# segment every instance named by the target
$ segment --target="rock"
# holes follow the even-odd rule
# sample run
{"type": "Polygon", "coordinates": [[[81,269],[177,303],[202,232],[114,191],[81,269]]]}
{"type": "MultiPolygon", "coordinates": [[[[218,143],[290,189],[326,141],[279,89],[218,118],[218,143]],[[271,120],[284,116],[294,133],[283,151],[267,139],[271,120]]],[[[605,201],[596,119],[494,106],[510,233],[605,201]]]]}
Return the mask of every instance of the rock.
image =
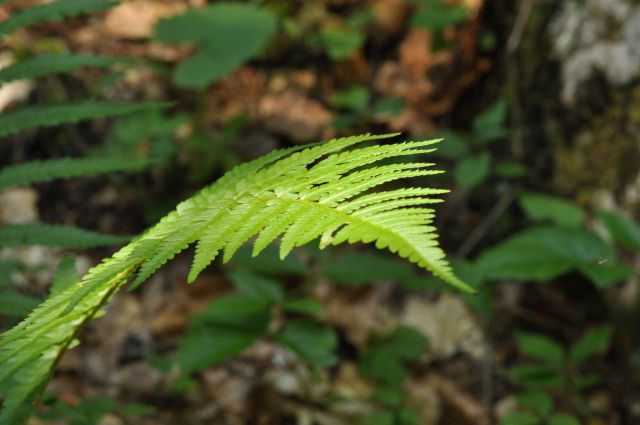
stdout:
{"type": "Polygon", "coordinates": [[[38,194],[34,189],[28,188],[14,188],[0,192],[0,223],[13,224],[19,224],[33,222],[38,219],[37,203],[38,201],[38,194]]]}
{"type": "Polygon", "coordinates": [[[577,92],[581,85],[598,72],[602,73],[612,85],[621,85],[631,82],[640,72],[640,48],[638,44],[640,37],[640,5],[633,5],[623,0],[587,0],[583,2],[564,1],[561,11],[554,20],[550,28],[555,53],[562,57],[562,101],[571,106],[575,101],[577,92]]]}
{"type": "Polygon", "coordinates": [[[405,305],[401,320],[402,323],[416,328],[426,335],[429,341],[429,347],[428,352],[432,359],[447,359],[460,352],[466,353],[477,359],[483,359],[488,349],[482,330],[471,312],[461,298],[452,294],[444,293],[435,301],[428,301],[418,296],[413,296],[409,298],[405,305]]]}

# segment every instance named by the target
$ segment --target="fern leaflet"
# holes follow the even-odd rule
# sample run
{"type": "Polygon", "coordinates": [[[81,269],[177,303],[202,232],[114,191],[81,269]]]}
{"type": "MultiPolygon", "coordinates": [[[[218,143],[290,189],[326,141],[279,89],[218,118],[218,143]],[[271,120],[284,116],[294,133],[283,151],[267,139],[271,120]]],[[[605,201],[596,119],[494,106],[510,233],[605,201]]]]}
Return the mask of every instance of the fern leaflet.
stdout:
{"type": "Polygon", "coordinates": [[[21,186],[50,181],[56,179],[62,179],[123,171],[139,171],[154,163],[153,161],[144,159],[104,158],[63,158],[41,161],[34,161],[6,167],[0,170],[0,190],[10,187],[21,186]]]}
{"type": "Polygon", "coordinates": [[[109,0],[59,0],[52,3],[45,4],[38,6],[32,7],[16,13],[7,20],[0,23],[0,35],[6,35],[19,29],[35,23],[46,21],[57,21],[73,15],[103,11],[116,5],[116,2],[109,0]]]}
{"type": "Polygon", "coordinates": [[[129,103],[94,101],[62,103],[30,107],[25,107],[7,112],[0,115],[0,137],[30,128],[54,126],[67,123],[74,123],[84,120],[108,117],[120,116],[152,108],[164,107],[168,103],[161,102],[129,103]]]}
{"type": "Polygon", "coordinates": [[[431,152],[434,141],[409,142],[356,148],[359,143],[394,136],[390,135],[374,136],[367,135],[333,140],[323,144],[279,150],[231,170],[215,183],[184,202],[151,229],[88,272],[79,283],[51,297],[38,307],[24,321],[0,337],[0,379],[8,390],[0,423],[19,424],[24,420],[26,408],[43,387],[57,360],[76,337],[79,330],[111,297],[117,290],[132,279],[134,286],[145,280],[157,269],[191,244],[196,243],[196,252],[189,278],[191,282],[220,253],[227,261],[241,245],[255,236],[254,253],[258,252],[275,239],[281,236],[280,255],[285,257],[292,248],[319,238],[321,246],[360,242],[373,243],[380,249],[385,248],[432,272],[452,285],[467,291],[473,290],[454,275],[437,243],[432,210],[425,207],[439,200],[434,197],[447,191],[420,187],[370,192],[384,183],[439,173],[431,163],[378,162],[403,156],[413,156],[431,152]]]}
{"type": "Polygon", "coordinates": [[[16,80],[36,78],[52,74],[70,72],[82,67],[87,66],[106,67],[122,60],[121,59],[102,56],[81,54],[63,53],[57,53],[36,57],[18,62],[0,70],[0,83],[4,83],[16,80]]]}
{"type": "Polygon", "coordinates": [[[21,246],[38,245],[54,247],[71,248],[87,248],[114,245],[129,241],[131,237],[107,235],[96,232],[73,227],[46,224],[42,223],[31,223],[29,224],[17,224],[0,226],[0,248],[21,246]]]}

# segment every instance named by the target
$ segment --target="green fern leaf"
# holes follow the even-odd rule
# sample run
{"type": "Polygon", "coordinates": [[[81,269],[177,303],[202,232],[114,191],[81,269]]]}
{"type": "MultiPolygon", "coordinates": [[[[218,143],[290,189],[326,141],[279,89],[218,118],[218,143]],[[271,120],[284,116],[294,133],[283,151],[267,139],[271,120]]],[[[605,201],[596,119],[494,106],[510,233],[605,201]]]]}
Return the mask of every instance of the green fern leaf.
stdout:
{"type": "Polygon", "coordinates": [[[58,21],[70,16],[81,14],[99,12],[115,6],[118,3],[110,0],[59,0],[52,3],[45,4],[29,8],[14,14],[7,20],[0,24],[0,35],[6,35],[16,30],[39,22],[48,21],[58,21]]]}
{"type": "Polygon", "coordinates": [[[11,291],[2,291],[0,294],[0,316],[6,316],[19,318],[24,317],[27,313],[29,311],[37,306],[41,300],[34,297],[17,292],[11,291]]]}
{"type": "Polygon", "coordinates": [[[0,69],[0,83],[4,83],[21,79],[32,79],[52,74],[70,72],[84,66],[106,67],[124,59],[122,59],[93,55],[65,53],[60,53],[36,57],[19,62],[4,68],[0,69]]]}
{"type": "Polygon", "coordinates": [[[27,129],[38,127],[48,127],[68,123],[74,123],[84,120],[125,115],[139,111],[167,106],[167,103],[157,102],[135,103],[104,102],[98,101],[86,101],[82,102],[61,103],[41,106],[25,107],[7,112],[0,115],[0,137],[27,129]]]}
{"type": "Polygon", "coordinates": [[[87,230],[71,227],[45,224],[41,223],[31,223],[29,224],[17,224],[0,226],[0,248],[5,247],[40,245],[44,246],[68,248],[87,248],[114,245],[129,241],[130,237],[107,235],[87,230]]]}
{"type": "Polygon", "coordinates": [[[82,158],[76,159],[66,158],[41,161],[34,161],[22,164],[6,167],[0,170],[0,190],[10,187],[21,186],[50,181],[56,179],[63,179],[82,176],[86,176],[123,171],[139,171],[152,164],[154,161],[143,159],[105,158],[82,158]]]}
{"type": "Polygon", "coordinates": [[[397,162],[375,165],[379,161],[431,152],[434,141],[412,142],[357,148],[356,144],[391,137],[366,135],[333,140],[326,143],[277,151],[233,169],[215,183],[184,202],[152,228],[90,271],[80,282],[51,297],[38,307],[21,323],[0,337],[0,383],[4,381],[8,391],[0,423],[21,424],[23,408],[33,400],[61,355],[74,340],[79,330],[112,296],[118,289],[133,279],[133,286],[142,282],[162,265],[193,243],[197,244],[193,267],[189,275],[190,282],[222,251],[226,261],[246,241],[255,236],[254,251],[258,252],[274,239],[282,236],[281,255],[285,255],[294,247],[319,238],[322,246],[344,242],[369,242],[398,254],[463,290],[473,291],[454,275],[437,243],[435,229],[432,225],[433,210],[424,207],[438,201],[434,196],[446,192],[438,189],[411,188],[369,192],[382,184],[402,179],[438,174],[431,163],[407,163],[397,162]]]}

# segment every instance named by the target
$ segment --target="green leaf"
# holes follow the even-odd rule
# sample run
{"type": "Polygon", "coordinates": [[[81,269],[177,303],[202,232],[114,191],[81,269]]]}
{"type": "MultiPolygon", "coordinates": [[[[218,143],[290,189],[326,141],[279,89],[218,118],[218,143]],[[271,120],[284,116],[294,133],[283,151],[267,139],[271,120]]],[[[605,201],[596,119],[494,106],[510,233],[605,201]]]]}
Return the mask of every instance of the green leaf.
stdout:
{"type": "Polygon", "coordinates": [[[331,102],[335,108],[340,108],[358,112],[364,112],[368,107],[370,99],[370,94],[368,89],[363,86],[353,86],[349,88],[341,91],[334,92],[331,98],[331,102]]]}
{"type": "Polygon", "coordinates": [[[543,390],[561,387],[564,383],[562,372],[558,365],[553,365],[545,364],[543,365],[532,365],[513,367],[508,372],[513,379],[527,386],[533,390],[543,390]]]}
{"type": "Polygon", "coordinates": [[[39,22],[50,21],[58,21],[70,16],[87,13],[99,12],[115,6],[117,2],[106,0],[59,0],[54,2],[28,8],[11,15],[9,19],[0,23],[0,35],[6,35],[16,30],[39,22]]]}
{"type": "Polygon", "coordinates": [[[549,226],[543,226],[526,230],[489,249],[485,250],[476,262],[476,266],[483,276],[494,279],[510,279],[543,281],[548,280],[566,273],[575,268],[608,263],[614,258],[614,253],[611,248],[594,234],[581,229],[549,226]]]}
{"type": "Polygon", "coordinates": [[[398,407],[402,404],[404,397],[402,391],[398,387],[392,386],[376,386],[372,395],[373,399],[389,407],[393,408],[398,407]]]}
{"type": "Polygon", "coordinates": [[[554,403],[552,397],[545,393],[541,392],[528,392],[517,396],[518,405],[522,407],[529,408],[533,410],[540,416],[546,417],[552,411],[554,403]]]}
{"type": "Polygon", "coordinates": [[[468,139],[467,136],[452,130],[446,130],[446,129],[431,135],[435,138],[442,138],[443,140],[439,145],[436,155],[448,158],[458,159],[466,157],[470,155],[468,139]]]}
{"type": "Polygon", "coordinates": [[[408,376],[408,372],[406,368],[403,364],[388,346],[383,345],[366,349],[358,361],[358,366],[361,373],[368,378],[388,385],[397,386],[401,384],[408,376]]]}
{"type": "Polygon", "coordinates": [[[598,264],[582,266],[578,269],[600,289],[606,289],[617,283],[618,283],[636,274],[636,272],[633,268],[615,263],[611,264],[608,263],[598,264]]]}
{"type": "Polygon", "coordinates": [[[82,176],[87,176],[124,171],[139,171],[151,165],[153,161],[142,159],[106,158],[65,158],[40,161],[32,161],[25,163],[6,167],[0,170],[0,190],[10,187],[21,186],[50,181],[56,179],[65,179],[82,176]]]}
{"type": "Polygon", "coordinates": [[[29,128],[50,127],[68,123],[76,123],[80,121],[99,118],[120,116],[152,108],[163,108],[167,103],[156,102],[136,103],[105,102],[99,101],[85,101],[81,102],[62,103],[37,106],[30,106],[5,112],[0,115],[0,137],[19,132],[29,128]]]}
{"type": "Polygon", "coordinates": [[[105,246],[120,244],[130,240],[131,236],[119,236],[107,235],[96,232],[73,227],[46,224],[42,223],[32,223],[30,224],[19,224],[0,226],[0,247],[8,247],[38,245],[44,246],[68,248],[85,248],[105,246]]]}
{"type": "Polygon", "coordinates": [[[463,6],[451,6],[438,1],[428,1],[426,7],[415,13],[411,20],[411,25],[432,30],[442,30],[448,27],[455,26],[465,21],[468,15],[468,10],[463,6]]]}
{"type": "Polygon", "coordinates": [[[513,412],[507,414],[500,420],[499,425],[541,425],[542,423],[540,419],[536,416],[530,413],[526,412],[513,412]]]}
{"type": "Polygon", "coordinates": [[[477,141],[483,144],[498,140],[507,138],[509,135],[509,131],[504,125],[506,120],[508,105],[505,100],[499,100],[486,110],[475,118],[473,124],[473,131],[477,141]]]}
{"type": "Polygon", "coordinates": [[[268,245],[258,256],[252,256],[251,249],[247,244],[239,248],[233,259],[233,264],[259,274],[276,274],[305,275],[308,270],[306,265],[295,252],[283,259],[279,258],[278,248],[274,245],[268,245]]]}
{"type": "Polygon", "coordinates": [[[4,259],[0,261],[0,289],[10,284],[12,279],[12,273],[17,270],[21,267],[21,263],[19,261],[11,259],[4,259]]]}
{"type": "Polygon", "coordinates": [[[604,211],[600,211],[598,217],[600,221],[606,228],[613,239],[621,245],[625,247],[636,251],[640,251],[640,225],[628,217],[620,214],[604,211]]]}
{"type": "Polygon", "coordinates": [[[600,326],[602,327],[595,328],[585,333],[572,347],[570,351],[570,359],[575,363],[582,363],[590,359],[595,356],[604,352],[609,348],[613,334],[611,326],[600,326]]]}
{"type": "Polygon", "coordinates": [[[287,312],[305,314],[315,316],[322,314],[323,310],[323,305],[315,299],[309,298],[298,298],[296,299],[291,299],[284,302],[282,306],[282,309],[287,312]]]}
{"type": "Polygon", "coordinates": [[[341,256],[326,263],[320,272],[325,276],[338,284],[359,286],[387,280],[403,281],[414,277],[414,272],[408,265],[383,255],[375,253],[350,251],[341,256]]]}
{"type": "Polygon", "coordinates": [[[265,10],[249,4],[219,2],[204,8],[190,9],[181,15],[162,20],[155,25],[155,39],[167,43],[189,43],[198,45],[197,53],[179,64],[174,75],[174,82],[181,87],[202,89],[223,76],[233,71],[246,61],[256,55],[264,48],[276,29],[276,21],[274,16],[265,10]]]}
{"type": "Polygon", "coordinates": [[[555,414],[549,418],[548,425],[580,425],[580,421],[575,417],[571,415],[561,414],[555,414]]]}
{"type": "Polygon", "coordinates": [[[389,411],[380,411],[364,416],[359,423],[362,425],[395,425],[395,419],[393,413],[389,411]]]}
{"type": "Polygon", "coordinates": [[[318,39],[319,43],[325,47],[329,56],[333,60],[340,60],[348,56],[353,52],[361,47],[364,42],[364,36],[361,32],[349,29],[343,29],[335,28],[333,29],[323,31],[319,34],[318,39]]]}
{"type": "Polygon", "coordinates": [[[259,338],[266,335],[270,321],[270,304],[269,300],[245,294],[238,293],[227,295],[217,298],[210,303],[204,311],[192,317],[192,326],[178,344],[177,360],[183,370],[192,371],[201,369],[218,364],[239,353],[259,338]]]}
{"type": "Polygon", "coordinates": [[[454,171],[454,179],[457,184],[465,188],[472,188],[483,182],[485,180],[489,173],[491,162],[491,156],[487,153],[483,153],[478,155],[465,158],[459,162],[454,171]]]}
{"type": "Polygon", "coordinates": [[[523,352],[527,355],[536,358],[555,364],[561,364],[564,359],[564,350],[559,344],[543,335],[535,334],[531,333],[519,332],[517,336],[518,345],[523,352]]]}
{"type": "Polygon", "coordinates": [[[495,165],[495,173],[499,176],[506,178],[517,178],[526,176],[528,173],[527,167],[521,163],[513,161],[502,161],[495,165]]]}
{"type": "Polygon", "coordinates": [[[283,330],[275,336],[276,341],[283,345],[288,347],[301,357],[307,360],[312,364],[321,367],[326,367],[334,365],[338,359],[334,354],[338,341],[334,330],[330,327],[322,325],[308,319],[294,319],[287,322],[283,330]]]}
{"type": "Polygon", "coordinates": [[[263,298],[273,302],[281,301],[284,296],[284,292],[280,283],[274,280],[243,270],[237,270],[229,273],[229,276],[236,288],[247,294],[257,298],[263,298]]]}
{"type": "Polygon", "coordinates": [[[424,354],[427,346],[427,339],[421,332],[414,328],[406,326],[398,326],[385,342],[385,344],[398,359],[409,361],[419,361],[424,354]]]}
{"type": "Polygon", "coordinates": [[[75,284],[79,283],[80,279],[76,271],[76,261],[75,256],[68,254],[59,261],[58,267],[54,276],[52,285],[50,289],[50,294],[54,296],[62,292],[75,284]]]}
{"type": "Polygon", "coordinates": [[[547,195],[528,192],[522,194],[519,198],[520,205],[529,219],[536,221],[544,221],[548,220],[554,223],[562,226],[579,227],[584,223],[585,215],[581,208],[574,203],[557,197],[547,195]]]}
{"type": "Polygon", "coordinates": [[[53,54],[33,57],[0,69],[0,83],[23,79],[31,79],[53,74],[70,72],[84,66],[107,67],[124,59],[94,55],[67,53],[55,53],[53,54]]]}
{"type": "Polygon", "coordinates": [[[6,290],[2,290],[0,293],[0,315],[4,316],[8,316],[16,318],[22,318],[26,316],[28,312],[37,306],[42,301],[35,297],[14,291],[6,290]]]}

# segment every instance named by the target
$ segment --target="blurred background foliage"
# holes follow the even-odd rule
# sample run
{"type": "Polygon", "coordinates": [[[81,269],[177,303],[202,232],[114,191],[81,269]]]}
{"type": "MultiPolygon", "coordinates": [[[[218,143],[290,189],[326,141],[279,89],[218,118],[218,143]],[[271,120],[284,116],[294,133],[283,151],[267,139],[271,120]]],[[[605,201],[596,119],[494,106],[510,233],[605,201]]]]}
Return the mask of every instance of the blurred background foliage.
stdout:
{"type": "Polygon", "coordinates": [[[277,148],[356,133],[400,131],[403,139],[444,138],[433,158],[447,172],[421,183],[452,189],[438,209],[441,240],[459,276],[478,289],[477,296],[461,295],[405,262],[361,246],[321,251],[313,247],[298,249],[283,262],[270,250],[253,259],[245,250],[228,266],[216,262],[192,287],[184,285],[189,258],[179,256],[146,287],[118,297],[109,307],[110,313],[82,334],[83,344],[65,356],[33,423],[95,424],[475,424],[640,424],[640,78],[640,6],[629,0],[319,0],[205,1],[8,0],[0,3],[0,252],[0,323],[6,330],[45,297],[77,282],[77,275],[112,251],[108,248],[142,231],[184,199],[237,164],[277,148]]]}

